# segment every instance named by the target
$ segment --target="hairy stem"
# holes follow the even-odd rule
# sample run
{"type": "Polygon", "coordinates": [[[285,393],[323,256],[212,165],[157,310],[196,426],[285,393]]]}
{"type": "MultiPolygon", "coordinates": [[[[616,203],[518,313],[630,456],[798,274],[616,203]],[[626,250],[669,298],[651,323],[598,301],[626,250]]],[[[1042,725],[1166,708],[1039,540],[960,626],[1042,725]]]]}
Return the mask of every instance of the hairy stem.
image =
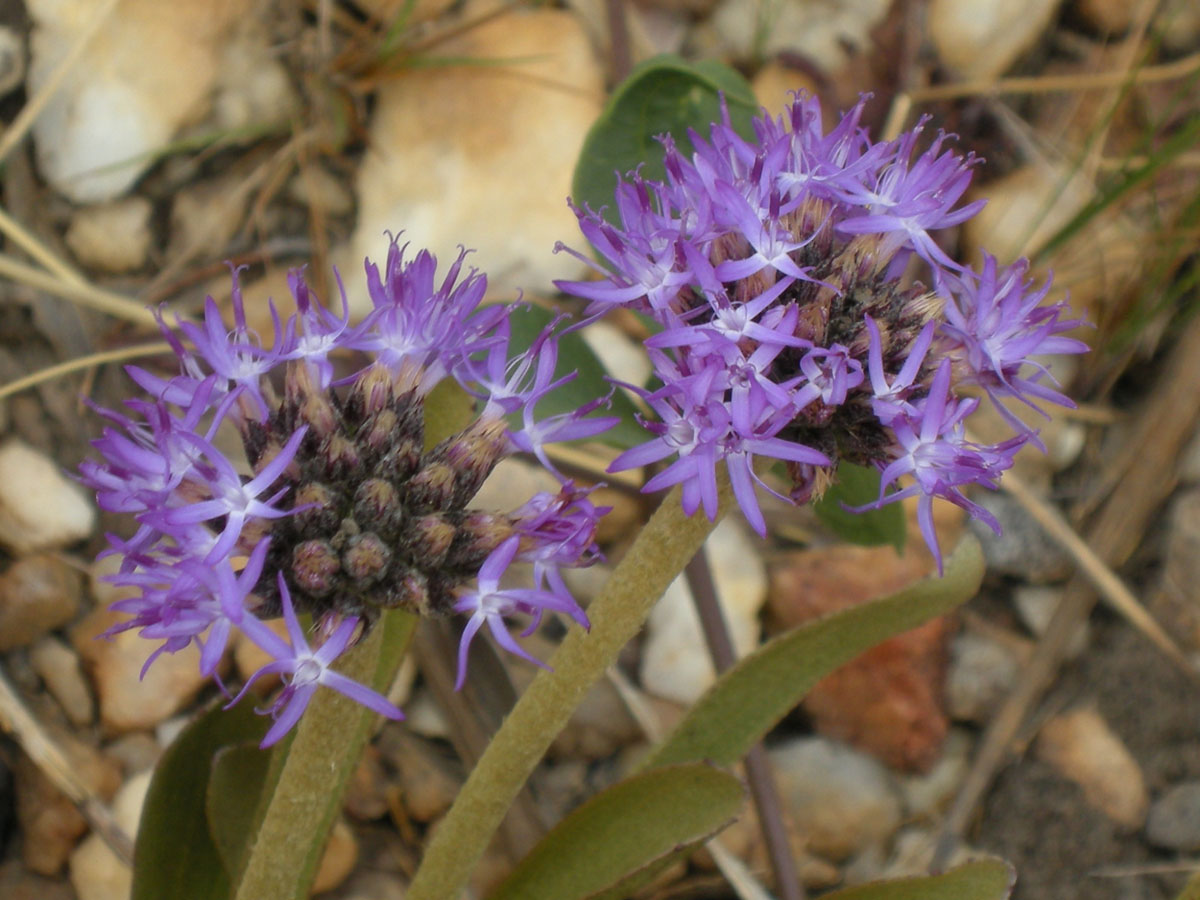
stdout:
{"type": "MultiPolygon", "coordinates": [[[[302,900],[306,898],[348,782],[377,714],[335,691],[324,689],[317,692],[298,725],[275,788],[268,800],[236,888],[235,900],[302,900]]],[[[335,668],[355,680],[386,690],[395,675],[417,621],[413,615],[392,610],[335,668]]]]}
{"type": "MultiPolygon", "coordinates": [[[[689,517],[681,511],[678,487],[666,497],[588,609],[591,630],[572,629],[550,661],[551,670],[539,672],[498,731],[430,841],[420,867],[406,895],[407,900],[457,900],[474,867],[522,786],[593,684],[613,664],[622,648],[637,633],[656,601],[685,566],[716,525],[700,513],[689,517]]],[[[722,512],[728,505],[728,479],[721,478],[722,512]]]]}

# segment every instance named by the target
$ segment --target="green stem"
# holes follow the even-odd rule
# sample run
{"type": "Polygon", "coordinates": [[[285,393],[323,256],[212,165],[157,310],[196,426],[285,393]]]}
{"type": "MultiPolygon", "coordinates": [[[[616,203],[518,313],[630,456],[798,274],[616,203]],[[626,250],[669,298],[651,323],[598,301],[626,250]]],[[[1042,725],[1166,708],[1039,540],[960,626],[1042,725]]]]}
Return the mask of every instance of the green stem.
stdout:
{"type": "MultiPolygon", "coordinates": [[[[298,725],[273,793],[269,797],[234,894],[236,900],[302,900],[306,898],[345,790],[377,715],[334,690],[320,689],[316,694],[298,725]]],[[[417,621],[413,615],[392,610],[335,668],[355,680],[385,691],[395,675],[417,621]]]]}
{"type": "MultiPolygon", "coordinates": [[[[700,547],[716,525],[701,513],[688,517],[681,510],[678,487],[666,497],[610,577],[600,595],[589,605],[590,630],[571,629],[550,661],[550,670],[539,672],[497,732],[426,848],[423,860],[406,895],[407,900],[457,900],[472,871],[522,786],[593,684],[616,659],[620,651],[640,629],[651,608],[700,547]]],[[[729,503],[728,481],[720,478],[722,514],[729,503]]]]}

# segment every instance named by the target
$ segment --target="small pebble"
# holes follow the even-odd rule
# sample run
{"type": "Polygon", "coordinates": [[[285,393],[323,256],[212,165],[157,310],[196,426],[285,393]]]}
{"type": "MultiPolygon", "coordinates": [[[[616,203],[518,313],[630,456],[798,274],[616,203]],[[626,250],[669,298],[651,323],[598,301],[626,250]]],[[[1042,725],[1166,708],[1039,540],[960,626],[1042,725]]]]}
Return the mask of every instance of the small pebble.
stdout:
{"type": "Polygon", "coordinates": [[[987,635],[964,631],[955,637],[951,644],[951,660],[947,677],[946,698],[949,715],[956,721],[988,722],[995,710],[1015,685],[1021,664],[1017,656],[1009,646],[987,635]]]}
{"type": "Polygon", "coordinates": [[[113,273],[120,273],[139,269],[146,263],[153,240],[150,218],[153,211],[151,203],[143,197],[133,196],[105,204],[80,208],[74,214],[64,238],[78,261],[86,267],[113,273]]]}
{"type": "Polygon", "coordinates": [[[814,854],[839,862],[887,841],[901,822],[902,810],[899,794],[888,772],[878,762],[842,743],[818,737],[796,739],[771,749],[770,754],[778,787],[788,813],[808,839],[808,846],[814,854]]]}
{"type": "Polygon", "coordinates": [[[1037,755],[1057,769],[1059,773],[1080,785],[1088,802],[1101,811],[1117,824],[1129,829],[1139,828],[1146,819],[1149,799],[1142,771],[1130,752],[1097,710],[1091,707],[1085,707],[1053,717],[1043,725],[1036,744],[1037,755]]]}
{"type": "Polygon", "coordinates": [[[1069,575],[1073,567],[1071,559],[1054,541],[1050,540],[1016,500],[1002,493],[982,492],[976,500],[997,519],[1003,531],[998,535],[979,520],[971,520],[971,528],[981,542],[990,573],[1015,577],[1034,584],[1043,584],[1059,580],[1069,575]]]}
{"type": "MultiPolygon", "coordinates": [[[[78,895],[78,900],[129,900],[132,884],[132,874],[130,868],[115,856],[99,835],[93,833],[86,838],[72,854],[70,860],[70,880],[78,895]]],[[[151,773],[145,772],[134,776],[125,783],[115,797],[112,809],[115,822],[133,839],[136,835],[142,807],[150,783],[151,773]]]]}
{"type": "Polygon", "coordinates": [[[51,458],[18,439],[11,439],[0,446],[0,542],[18,557],[44,550],[60,548],[86,538],[92,533],[96,518],[95,510],[82,488],[67,479],[51,458]]]}
{"type": "Polygon", "coordinates": [[[1200,852],[1200,781],[1189,781],[1174,786],[1152,804],[1146,823],[1145,834],[1148,841],[1155,846],[1184,853],[1200,852]]]}
{"type": "Polygon", "coordinates": [[[79,609],[82,592],[82,575],[54,555],[40,554],[19,559],[0,576],[0,652],[31,644],[51,631],[71,621],[79,609]]]}
{"type": "Polygon", "coordinates": [[[61,706],[69,721],[77,727],[86,726],[93,721],[95,714],[95,704],[77,655],[70,647],[54,637],[45,637],[30,649],[30,661],[34,670],[45,684],[48,691],[61,706]]]}

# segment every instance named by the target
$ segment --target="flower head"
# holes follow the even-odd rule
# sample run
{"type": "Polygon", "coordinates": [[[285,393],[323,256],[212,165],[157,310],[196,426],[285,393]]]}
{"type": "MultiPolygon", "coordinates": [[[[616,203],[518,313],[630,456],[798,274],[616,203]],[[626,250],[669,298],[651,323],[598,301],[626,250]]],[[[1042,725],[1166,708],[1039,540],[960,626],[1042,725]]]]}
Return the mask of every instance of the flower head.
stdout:
{"type": "Polygon", "coordinates": [[[597,281],[559,282],[561,289],[590,301],[594,314],[619,304],[640,310],[656,320],[660,330],[646,341],[661,388],[638,391],[658,419],[644,421],[650,439],[615,459],[613,470],[664,462],[645,490],[681,484],[684,510],[717,513],[716,468],[726,466],[738,504],[755,530],[766,532],[756,493],[769,489],[756,470],[755,456],[784,461],[793,479],[791,497],[798,502],[820,493],[842,460],[878,469],[883,489],[873,507],[916,495],[923,534],[941,565],[931,511],[934,497],[945,498],[992,525],[994,521],[963,493],[971,484],[994,488],[1020,446],[1037,439],[1029,427],[1001,406],[1015,430],[1012,439],[990,446],[968,441],[963,420],[980,402],[969,394],[1070,405],[1034,354],[1084,352],[1086,346],[1064,334],[1081,323],[1069,319],[1064,304],[1044,305],[1049,283],[1034,289],[1023,260],[1003,270],[989,256],[980,274],[956,261],[934,240],[936,231],[965,222],[983,202],[961,203],[978,159],[951,150],[948,135],[939,134],[920,152],[925,120],[893,141],[874,141],[860,123],[865,97],[826,134],[817,100],[800,94],[779,119],[765,114],[754,122],[754,141],[739,136],[725,113],[706,139],[693,133],[690,159],[664,136],[665,182],[649,181],[636,172],[618,181],[614,200],[619,226],[591,210],[574,207],[583,233],[608,262],[597,281]],[[923,265],[931,288],[899,279],[914,257],[923,265]]]}
{"type": "Polygon", "coordinates": [[[123,557],[113,581],[136,590],[113,607],[132,616],[115,630],[133,629],[159,644],[150,658],[197,644],[204,674],[214,674],[230,636],[238,630],[273,657],[252,679],[271,673],[283,675],[285,687],[268,709],[276,720],[264,743],[275,742],[296,723],[318,686],[330,687],[385,715],[398,719],[401,712],[372,690],[347,679],[330,666],[389,608],[430,615],[472,611],[463,650],[484,619],[503,646],[526,655],[507,630],[506,616],[556,610],[587,625],[559,572],[599,558],[593,539],[600,514],[586,492],[565,481],[559,495],[540,495],[514,512],[471,509],[471,501],[499,458],[523,450],[545,459],[544,444],[599,433],[613,420],[587,416],[602,400],[571,413],[538,420],[534,406],[565,379],[555,378],[558,330],[548,327],[528,352],[510,353],[508,317],[515,307],[481,305],[487,279],[465,266],[465,251],[438,281],[434,256],[422,250],[406,263],[403,249],[394,241],[383,272],[366,263],[372,311],[354,326],[340,279],[341,315],[321,305],[297,270],[288,278],[297,313],[283,321],[272,305],[275,337],[269,345],[251,330],[234,270],[234,328],[226,329],[215,301],[206,302],[203,325],[184,321],[164,331],[180,362],[180,374],[168,379],[131,366],[131,376],[150,396],[130,399],[125,413],[99,410],[109,425],[94,444],[100,456],[81,465],[81,480],[96,491],[102,509],[133,515],[138,527],[131,538],[110,537],[110,551],[123,557]],[[431,388],[449,376],[480,401],[478,418],[434,446],[425,446],[424,405],[431,388]],[[499,581],[514,558],[534,563],[536,587],[500,589],[499,581]],[[366,352],[367,365],[336,378],[335,357],[352,358],[366,352]],[[240,436],[244,455],[227,456],[222,429],[240,436]],[[262,621],[283,615],[290,640],[278,638],[262,621]],[[312,638],[306,636],[299,615],[312,616],[312,638]]]}

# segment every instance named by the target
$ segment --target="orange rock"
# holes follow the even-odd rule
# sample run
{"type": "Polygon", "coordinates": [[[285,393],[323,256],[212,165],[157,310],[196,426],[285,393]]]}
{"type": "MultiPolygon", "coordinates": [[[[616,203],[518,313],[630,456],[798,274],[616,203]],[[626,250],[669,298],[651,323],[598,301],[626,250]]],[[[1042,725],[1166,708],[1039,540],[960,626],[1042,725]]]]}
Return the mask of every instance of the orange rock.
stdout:
{"type": "MultiPolygon", "coordinates": [[[[950,621],[942,617],[882,643],[820,681],[804,700],[803,707],[813,718],[818,732],[847,741],[898,770],[925,771],[937,761],[949,726],[943,700],[950,621]]],[[[833,546],[791,553],[772,566],[767,629],[777,633],[813,619],[896,592],[933,572],[933,561],[910,521],[907,552],[901,557],[890,547],[833,546]]],[[[944,553],[948,554],[957,539],[950,534],[962,523],[955,510],[934,509],[944,553]]]]}

